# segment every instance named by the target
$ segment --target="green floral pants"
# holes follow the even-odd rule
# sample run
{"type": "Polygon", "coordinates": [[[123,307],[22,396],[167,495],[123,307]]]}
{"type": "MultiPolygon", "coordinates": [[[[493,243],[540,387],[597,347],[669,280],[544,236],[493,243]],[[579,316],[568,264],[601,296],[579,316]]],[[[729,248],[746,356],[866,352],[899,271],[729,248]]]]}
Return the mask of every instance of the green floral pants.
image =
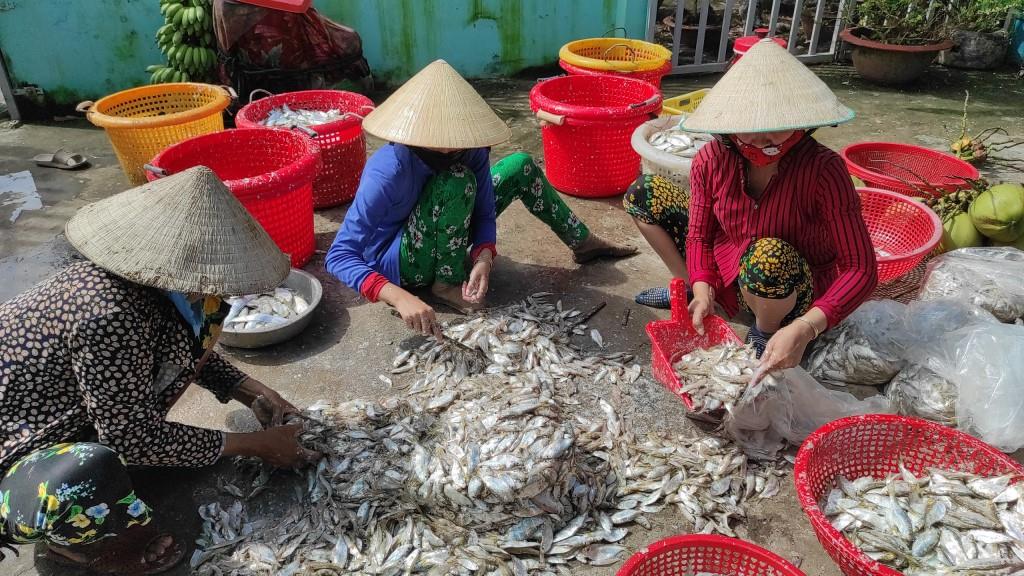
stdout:
{"type": "MultiPolygon", "coordinates": [[[[425,286],[437,281],[457,286],[467,279],[467,251],[470,247],[471,220],[476,197],[477,185],[474,173],[463,166],[455,165],[447,172],[438,174],[429,180],[419,201],[406,223],[400,246],[400,273],[402,286],[425,286]]],[[[575,249],[589,234],[589,230],[568,207],[529,155],[517,152],[499,161],[491,169],[495,195],[496,212],[499,216],[514,200],[521,200],[529,211],[552,229],[567,246],[575,249]]]]}
{"type": "Polygon", "coordinates": [[[102,539],[116,536],[132,526],[148,524],[151,520],[151,510],[142,500],[136,497],[124,463],[118,455],[107,447],[96,443],[79,442],[60,444],[30,453],[12,466],[0,481],[0,542],[29,543],[42,542],[64,546],[89,544],[102,539]]]}

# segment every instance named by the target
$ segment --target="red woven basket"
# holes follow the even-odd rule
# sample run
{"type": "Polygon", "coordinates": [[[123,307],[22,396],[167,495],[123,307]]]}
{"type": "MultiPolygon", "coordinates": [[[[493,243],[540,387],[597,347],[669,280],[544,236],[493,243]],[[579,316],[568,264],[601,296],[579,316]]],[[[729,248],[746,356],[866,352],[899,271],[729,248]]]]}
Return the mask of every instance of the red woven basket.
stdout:
{"type": "Polygon", "coordinates": [[[916,475],[924,475],[930,467],[988,475],[1012,473],[1024,474],[1024,467],[996,449],[969,435],[948,427],[920,419],[893,415],[879,414],[844,418],[823,426],[805,440],[798,453],[794,470],[795,486],[801,506],[808,517],[819,541],[833,560],[847,576],[897,576],[901,573],[870,559],[834,528],[818,506],[821,499],[837,485],[836,477],[841,474],[850,479],[869,475],[880,479],[897,472],[899,462],[916,475]]]}
{"type": "Polygon", "coordinates": [[[942,235],[942,224],[936,213],[923,204],[908,197],[894,192],[870,188],[858,188],[862,213],[876,253],[878,279],[880,283],[895,280],[910,272],[920,261],[938,245],[942,235]]]}
{"type": "MultiPolygon", "coordinates": [[[[320,165],[320,150],[312,139],[290,131],[262,128],[227,130],[191,138],[166,149],[153,159],[151,166],[161,174],[173,174],[198,165],[210,167],[268,233],[282,251],[289,255],[292,267],[300,267],[308,261],[314,250],[312,184],[320,165]]],[[[151,170],[146,174],[150,182],[160,176],[151,170]]]]}
{"type": "Polygon", "coordinates": [[[726,575],[761,576],[804,576],[803,572],[784,559],[769,551],[747,542],[718,535],[684,535],[671,537],[657,542],[634,554],[618,572],[616,576],[689,576],[703,572],[726,575]]]}
{"type": "Polygon", "coordinates": [[[531,109],[545,124],[542,130],[546,174],[551,184],[562,192],[580,197],[607,197],[622,193],[639,175],[640,157],[632,148],[630,141],[633,130],[661,109],[661,93],[650,83],[625,77],[605,75],[568,75],[541,81],[530,92],[531,109]]]}
{"type": "Polygon", "coordinates": [[[374,108],[373,102],[367,97],[357,93],[335,90],[310,90],[279,94],[251,102],[240,109],[236,116],[236,125],[240,128],[264,128],[260,122],[268,116],[271,110],[286,104],[291,108],[325,111],[334,109],[346,114],[345,118],[313,127],[314,138],[321,149],[322,165],[313,185],[313,200],[315,209],[325,208],[349,202],[354,198],[366,160],[366,140],[362,128],[362,117],[374,108]]]}
{"type": "Polygon", "coordinates": [[[670,283],[671,306],[671,319],[648,322],[646,329],[652,345],[652,375],[672,392],[678,395],[689,410],[693,409],[692,400],[688,394],[681,392],[681,383],[673,368],[673,363],[681,356],[696,349],[711,347],[728,342],[740,343],[741,340],[725,319],[715,315],[708,315],[704,321],[705,335],[699,335],[693,327],[688,311],[686,284],[682,279],[675,278],[670,283]]]}
{"type": "Polygon", "coordinates": [[[879,142],[864,142],[847,146],[841,152],[850,173],[864,181],[867,186],[914,196],[923,195],[919,189],[932,196],[939,196],[966,186],[964,179],[978,179],[980,175],[977,169],[968,163],[951,155],[926,148],[906,144],[879,142]]]}
{"type": "Polygon", "coordinates": [[[660,93],[662,78],[671,71],[672,65],[668,62],[656,69],[644,71],[631,71],[597,70],[573,65],[560,58],[559,63],[560,67],[571,75],[603,75],[618,76],[645,81],[652,84],[660,93]]]}

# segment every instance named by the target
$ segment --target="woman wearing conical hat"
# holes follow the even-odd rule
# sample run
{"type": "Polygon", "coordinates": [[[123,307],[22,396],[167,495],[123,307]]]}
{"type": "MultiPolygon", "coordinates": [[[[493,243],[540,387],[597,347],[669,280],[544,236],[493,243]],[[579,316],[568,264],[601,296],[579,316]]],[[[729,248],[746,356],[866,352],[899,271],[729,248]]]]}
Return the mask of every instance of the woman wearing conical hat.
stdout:
{"type": "Polygon", "coordinates": [[[619,257],[635,253],[635,247],[617,246],[598,238],[572,213],[527,154],[514,154],[490,166],[490,147],[510,139],[510,129],[463,78],[442,59],[427,66],[366,117],[364,130],[389,142],[368,159],[356,197],[326,258],[327,270],[372,301],[382,300],[394,307],[412,330],[441,335],[432,308],[405,289],[429,286],[434,296],[460,310],[472,309],[483,302],[496,249],[496,217],[515,200],[521,200],[527,209],[554,231],[571,250],[579,264],[603,256],[619,257]]]}
{"type": "MultiPolygon", "coordinates": [[[[811,138],[814,129],[846,122],[855,116],[811,71],[771,39],[765,39],[754,46],[726,73],[683,124],[684,129],[716,135],[716,139],[703,147],[692,164],[690,193],[659,177],[642,177],[625,194],[624,205],[645,238],[657,252],[675,278],[687,274],[693,288],[689,308],[694,326],[702,333],[703,320],[717,302],[730,316],[743,307],[757,318],[746,339],[757,349],[766,370],[796,366],[808,344],[824,331],[840,322],[871,294],[877,283],[875,254],[860,209],[859,200],[841,156],[811,138]]],[[[637,296],[638,303],[667,307],[667,290],[654,288],[637,296]]]]}
{"type": "Polygon", "coordinates": [[[298,426],[279,426],[283,416],[296,410],[277,393],[236,369],[212,350],[226,312],[220,296],[266,291],[279,285],[289,272],[288,260],[209,168],[197,167],[83,207],[67,224],[66,237],[88,260],[74,265],[0,306],[0,550],[13,544],[46,543],[55,561],[105,574],[152,574],[166,570],[181,560],[183,548],[166,532],[157,531],[158,516],[135,494],[125,465],[199,467],[235,455],[255,456],[280,467],[299,466],[315,456],[297,443],[298,426]],[[246,434],[228,433],[166,421],[167,412],[192,382],[212,392],[222,403],[234,399],[251,406],[260,396],[265,430],[246,434]]]}

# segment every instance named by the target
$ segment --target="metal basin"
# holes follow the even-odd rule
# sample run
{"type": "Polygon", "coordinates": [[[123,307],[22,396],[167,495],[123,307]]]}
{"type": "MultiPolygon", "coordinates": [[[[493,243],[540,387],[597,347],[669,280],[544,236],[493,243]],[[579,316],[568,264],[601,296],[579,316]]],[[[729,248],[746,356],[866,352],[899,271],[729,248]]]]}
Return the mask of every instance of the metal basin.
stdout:
{"type": "Polygon", "coordinates": [[[318,279],[303,270],[293,268],[281,286],[293,289],[309,303],[308,309],[295,318],[289,319],[285,323],[276,326],[247,331],[236,331],[224,326],[218,342],[226,346],[240,348],[260,348],[276,344],[290,339],[302,332],[308,325],[322,298],[322,286],[318,279]]]}

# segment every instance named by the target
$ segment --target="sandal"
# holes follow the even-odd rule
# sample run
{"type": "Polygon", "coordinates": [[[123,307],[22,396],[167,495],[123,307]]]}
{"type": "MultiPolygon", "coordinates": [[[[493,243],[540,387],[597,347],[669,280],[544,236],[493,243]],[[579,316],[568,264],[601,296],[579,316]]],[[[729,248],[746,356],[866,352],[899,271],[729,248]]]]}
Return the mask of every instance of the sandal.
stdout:
{"type": "Polygon", "coordinates": [[[88,160],[80,154],[67,152],[61,148],[50,154],[41,154],[34,157],[33,160],[38,166],[56,168],[66,170],[74,170],[85,166],[89,164],[88,160]]]}
{"type": "Polygon", "coordinates": [[[146,576],[159,574],[167,571],[179,564],[184,557],[184,550],[170,532],[159,532],[153,527],[139,527],[138,533],[129,537],[119,538],[103,543],[103,550],[85,562],[78,562],[50,548],[48,558],[57,564],[66,567],[82,569],[105,576],[146,576]],[[172,537],[172,543],[159,558],[152,562],[146,561],[144,555],[154,541],[165,536],[172,537]],[[144,540],[143,552],[139,553],[137,543],[144,540]],[[128,558],[135,558],[142,561],[133,566],[128,558]]]}

